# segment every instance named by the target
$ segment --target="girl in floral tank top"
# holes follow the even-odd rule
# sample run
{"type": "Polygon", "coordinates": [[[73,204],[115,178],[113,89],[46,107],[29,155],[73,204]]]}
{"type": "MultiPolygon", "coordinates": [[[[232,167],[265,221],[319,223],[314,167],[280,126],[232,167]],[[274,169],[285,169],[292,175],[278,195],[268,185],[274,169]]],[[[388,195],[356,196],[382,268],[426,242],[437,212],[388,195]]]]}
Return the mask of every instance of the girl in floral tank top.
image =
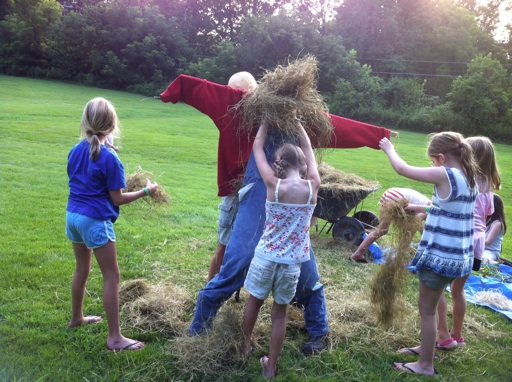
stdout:
{"type": "Polygon", "coordinates": [[[244,286],[250,294],[244,313],[243,331],[247,342],[246,354],[252,350],[251,336],[261,307],[271,291],[274,299],[271,315],[272,327],[269,354],[260,359],[264,376],[271,378],[277,374],[277,363],[283,344],[286,328],[286,313],[288,305],[294,297],[300,272],[300,263],[309,260],[310,246],[309,231],[311,218],[316,204],[317,194],[320,184],[320,178],[310,141],[301,123],[297,120],[298,139],[299,147],[288,143],[279,147],[275,154],[272,167],[268,162],[264,150],[264,145],[267,135],[268,121],[262,121],[253,145],[253,151],[258,169],[267,189],[266,212],[266,220],[263,233],[255,250],[255,254],[248,271],[244,286]]]}

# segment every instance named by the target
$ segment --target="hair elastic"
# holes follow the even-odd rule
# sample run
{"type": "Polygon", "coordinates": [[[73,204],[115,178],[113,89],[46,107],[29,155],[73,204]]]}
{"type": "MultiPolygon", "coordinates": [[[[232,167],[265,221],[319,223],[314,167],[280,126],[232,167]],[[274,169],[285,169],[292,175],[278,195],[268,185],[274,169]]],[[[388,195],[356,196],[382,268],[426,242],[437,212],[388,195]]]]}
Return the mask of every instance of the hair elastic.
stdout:
{"type": "Polygon", "coordinates": [[[144,191],[145,195],[149,195],[150,193],[148,189],[149,188],[144,187],[142,190],[144,191]]]}

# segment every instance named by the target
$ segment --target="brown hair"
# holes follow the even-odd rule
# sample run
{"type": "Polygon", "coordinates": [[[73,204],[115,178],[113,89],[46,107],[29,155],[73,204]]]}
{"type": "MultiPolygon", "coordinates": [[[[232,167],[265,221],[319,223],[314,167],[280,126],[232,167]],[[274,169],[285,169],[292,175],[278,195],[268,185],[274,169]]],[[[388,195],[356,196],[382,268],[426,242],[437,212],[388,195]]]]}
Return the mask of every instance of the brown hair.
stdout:
{"type": "Polygon", "coordinates": [[[488,189],[486,190],[480,190],[480,192],[487,192],[501,189],[501,180],[496,161],[495,151],[492,142],[488,137],[482,136],[468,137],[466,140],[473,149],[473,154],[479,168],[479,173],[481,177],[487,181],[488,189]]]}
{"type": "Polygon", "coordinates": [[[486,225],[489,226],[492,222],[497,220],[501,222],[502,226],[503,233],[506,233],[507,228],[506,223],[504,204],[503,201],[500,196],[495,193],[493,195],[494,213],[487,217],[486,221],[486,225]]]}
{"type": "Polygon", "coordinates": [[[277,177],[282,179],[286,178],[286,171],[290,168],[295,169],[299,169],[301,177],[305,177],[307,170],[306,158],[301,148],[289,143],[285,143],[279,147],[276,151],[274,155],[273,165],[273,169],[277,177]]]}
{"type": "Polygon", "coordinates": [[[476,183],[476,177],[478,173],[478,166],[474,158],[472,148],[460,133],[454,132],[442,132],[440,133],[434,133],[429,135],[429,142],[427,150],[427,155],[430,157],[435,157],[441,154],[448,156],[456,160],[461,164],[463,172],[471,189],[475,189],[476,183]]]}
{"type": "Polygon", "coordinates": [[[93,161],[96,161],[101,151],[101,145],[100,141],[111,133],[118,134],[118,118],[114,106],[107,100],[101,97],[97,97],[89,101],[86,105],[83,112],[81,123],[81,137],[89,141],[90,145],[90,156],[93,161]]]}

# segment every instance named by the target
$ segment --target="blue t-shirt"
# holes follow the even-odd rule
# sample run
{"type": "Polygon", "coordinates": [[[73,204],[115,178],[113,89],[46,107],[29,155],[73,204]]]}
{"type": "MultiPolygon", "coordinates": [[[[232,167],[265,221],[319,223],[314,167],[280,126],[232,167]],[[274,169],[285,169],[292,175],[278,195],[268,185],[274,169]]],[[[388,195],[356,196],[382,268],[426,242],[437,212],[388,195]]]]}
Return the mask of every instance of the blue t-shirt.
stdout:
{"type": "Polygon", "coordinates": [[[90,144],[87,140],[83,140],[72,148],[68,156],[68,162],[67,171],[69,179],[69,184],[70,191],[68,200],[67,211],[87,216],[95,219],[116,221],[119,215],[119,207],[114,205],[110,197],[109,191],[118,190],[126,187],[124,168],[122,164],[114,151],[108,149],[102,145],[100,153],[96,162],[93,162],[89,153],[90,144]]]}

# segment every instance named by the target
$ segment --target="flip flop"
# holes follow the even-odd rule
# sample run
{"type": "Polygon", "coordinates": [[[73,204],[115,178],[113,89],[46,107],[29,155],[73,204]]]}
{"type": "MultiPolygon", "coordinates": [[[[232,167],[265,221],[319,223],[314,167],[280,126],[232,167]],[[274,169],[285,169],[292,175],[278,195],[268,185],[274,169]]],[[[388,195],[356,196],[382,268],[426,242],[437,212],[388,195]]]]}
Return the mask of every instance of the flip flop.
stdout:
{"type": "MultiPolygon", "coordinates": [[[[412,348],[402,348],[397,351],[397,353],[406,355],[419,356],[420,354],[419,352],[412,348]]],[[[439,356],[435,354],[434,355],[434,360],[438,360],[439,358],[439,356]]]]}
{"type": "Polygon", "coordinates": [[[108,346],[106,347],[108,351],[115,352],[125,351],[126,350],[131,351],[135,351],[142,350],[145,346],[145,344],[143,342],[139,341],[134,341],[136,342],[131,343],[126,346],[122,348],[109,348],[108,346]],[[141,343],[144,345],[141,347],[133,347],[138,344],[141,343]]]}
{"type": "Polygon", "coordinates": [[[412,348],[402,348],[397,351],[397,353],[402,354],[408,355],[419,356],[420,354],[419,352],[412,348]]]}
{"type": "Polygon", "coordinates": [[[441,342],[436,342],[435,348],[438,350],[445,351],[449,351],[454,349],[458,347],[458,344],[456,340],[452,338],[451,339],[441,342]]]}
{"type": "Polygon", "coordinates": [[[99,323],[103,321],[103,318],[100,316],[88,316],[84,317],[84,324],[95,324],[99,323]]]}
{"type": "MultiPolygon", "coordinates": [[[[401,362],[403,363],[393,363],[393,367],[395,370],[405,372],[409,374],[425,375],[429,376],[429,374],[418,373],[411,368],[407,366],[405,362],[401,362]]],[[[437,375],[438,373],[436,369],[434,367],[434,375],[437,375]]]]}
{"type": "Polygon", "coordinates": [[[461,347],[466,346],[466,345],[465,341],[463,337],[452,337],[452,339],[456,341],[458,346],[461,347]]]}

